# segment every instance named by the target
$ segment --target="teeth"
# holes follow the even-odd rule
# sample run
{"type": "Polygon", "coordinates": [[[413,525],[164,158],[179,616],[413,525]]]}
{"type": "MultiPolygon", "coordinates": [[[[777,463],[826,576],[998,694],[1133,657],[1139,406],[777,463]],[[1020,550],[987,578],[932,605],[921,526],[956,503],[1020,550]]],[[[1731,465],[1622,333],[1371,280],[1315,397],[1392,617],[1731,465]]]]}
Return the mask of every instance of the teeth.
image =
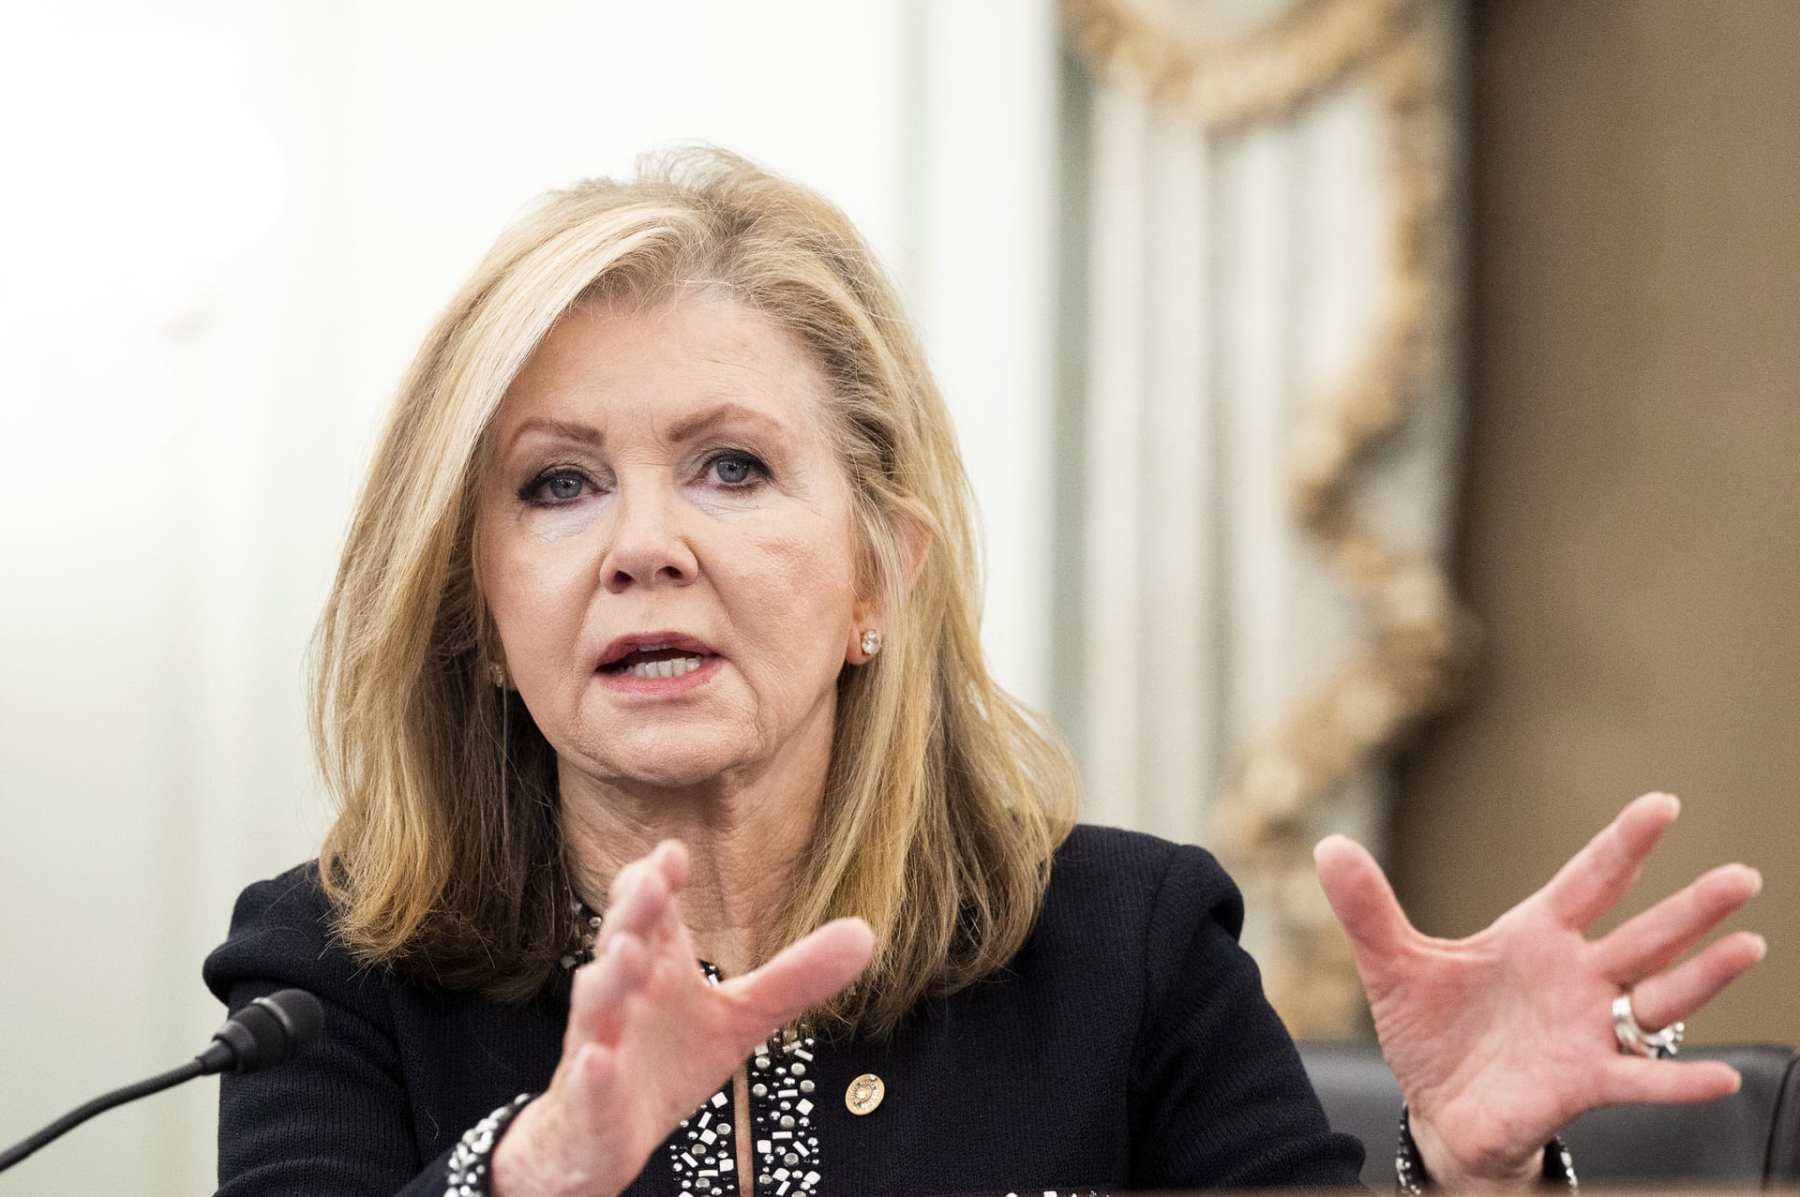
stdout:
{"type": "Polygon", "coordinates": [[[631,667],[630,672],[633,676],[647,679],[668,678],[681,676],[699,668],[702,661],[697,657],[683,657],[655,662],[640,662],[631,667]]]}

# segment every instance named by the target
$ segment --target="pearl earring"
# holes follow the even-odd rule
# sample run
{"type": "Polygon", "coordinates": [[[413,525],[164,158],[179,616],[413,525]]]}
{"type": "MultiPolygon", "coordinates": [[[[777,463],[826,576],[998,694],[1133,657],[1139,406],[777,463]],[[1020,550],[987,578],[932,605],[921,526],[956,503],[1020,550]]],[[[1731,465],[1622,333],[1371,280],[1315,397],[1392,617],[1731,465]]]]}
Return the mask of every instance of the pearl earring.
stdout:
{"type": "Polygon", "coordinates": [[[861,649],[866,656],[872,657],[878,653],[881,647],[881,635],[878,629],[868,628],[862,632],[860,642],[861,649]]]}
{"type": "Polygon", "coordinates": [[[488,678],[495,687],[503,689],[507,687],[507,675],[503,666],[497,662],[489,661],[487,665],[488,678]]]}

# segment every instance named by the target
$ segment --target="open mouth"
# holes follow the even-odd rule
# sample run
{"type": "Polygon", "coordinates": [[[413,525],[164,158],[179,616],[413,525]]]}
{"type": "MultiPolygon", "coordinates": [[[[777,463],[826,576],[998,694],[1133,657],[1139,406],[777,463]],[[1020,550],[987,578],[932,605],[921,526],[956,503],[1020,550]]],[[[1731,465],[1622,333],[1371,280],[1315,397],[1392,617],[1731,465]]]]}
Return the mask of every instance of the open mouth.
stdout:
{"type": "Polygon", "coordinates": [[[701,668],[709,656],[683,649],[669,648],[648,648],[631,651],[616,661],[601,667],[600,673],[616,676],[628,675],[644,679],[672,678],[682,676],[701,668]]]}

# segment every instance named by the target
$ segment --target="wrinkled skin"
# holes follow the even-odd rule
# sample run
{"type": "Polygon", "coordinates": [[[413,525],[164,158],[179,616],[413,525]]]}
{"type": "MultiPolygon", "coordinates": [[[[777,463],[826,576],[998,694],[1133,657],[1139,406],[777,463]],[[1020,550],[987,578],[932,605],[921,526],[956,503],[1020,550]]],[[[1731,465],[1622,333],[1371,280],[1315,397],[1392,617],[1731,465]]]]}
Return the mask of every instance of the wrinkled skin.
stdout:
{"type": "Polygon", "coordinates": [[[1432,1177],[1452,1187],[1498,1187],[1527,1183],[1539,1173],[1542,1145],[1575,1115],[1601,1105],[1632,1102],[1701,1102],[1736,1092],[1740,1077],[1725,1063],[1648,1059],[1620,1054],[1609,1013],[1614,999],[1629,989],[1639,1024],[1650,1031],[1687,1018],[1766,953],[1763,939],[1745,931],[1724,936],[1684,961],[1682,956],[1761,889],[1761,875],[1740,863],[1718,867],[1601,938],[1590,940],[1583,933],[1631,887],[1654,845],[1679,812],[1676,798],[1650,793],[1633,801],[1547,884],[1482,931],[1459,941],[1421,935],[1407,920],[1378,866],[1362,847],[1338,835],[1321,842],[1315,852],[1321,884],[1349,936],[1384,1054],[1412,1111],[1414,1133],[1432,1177]]]}

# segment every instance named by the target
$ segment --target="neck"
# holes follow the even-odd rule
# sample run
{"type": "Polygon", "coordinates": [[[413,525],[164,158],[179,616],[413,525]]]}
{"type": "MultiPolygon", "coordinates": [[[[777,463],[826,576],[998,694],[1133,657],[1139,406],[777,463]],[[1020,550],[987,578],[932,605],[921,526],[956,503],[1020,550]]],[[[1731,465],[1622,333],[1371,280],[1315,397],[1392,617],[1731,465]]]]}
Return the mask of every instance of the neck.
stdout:
{"type": "Polygon", "coordinates": [[[823,792],[826,759],[822,755],[813,769],[766,769],[752,776],[725,775],[673,789],[586,777],[564,762],[561,787],[563,833],[571,854],[570,865],[578,892],[594,909],[602,909],[613,876],[625,865],[649,852],[661,839],[676,838],[687,846],[691,863],[689,883],[680,900],[681,913],[699,956],[717,965],[727,977],[740,975],[755,965],[760,930],[793,880],[794,866],[810,842],[823,792]]]}

